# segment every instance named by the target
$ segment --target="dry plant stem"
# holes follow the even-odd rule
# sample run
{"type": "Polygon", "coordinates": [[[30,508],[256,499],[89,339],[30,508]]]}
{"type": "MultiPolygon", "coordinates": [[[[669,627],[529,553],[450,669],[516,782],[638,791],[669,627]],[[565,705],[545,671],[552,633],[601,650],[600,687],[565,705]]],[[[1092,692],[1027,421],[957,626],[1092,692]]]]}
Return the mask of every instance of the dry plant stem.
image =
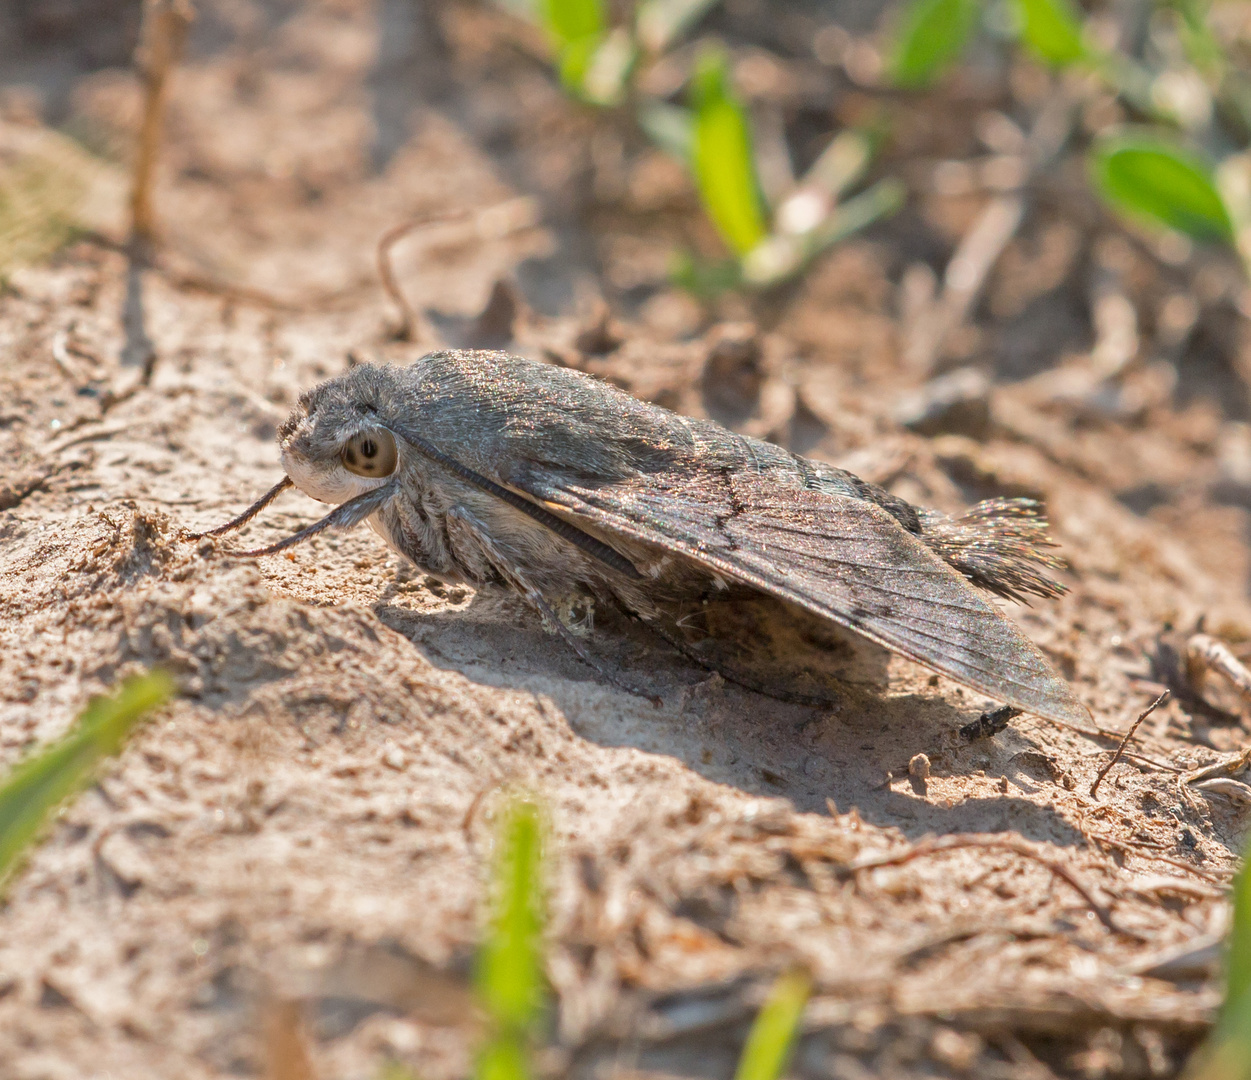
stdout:
{"type": "Polygon", "coordinates": [[[1213,883],[1227,887],[1229,883],[1228,878],[1234,872],[1230,870],[1225,877],[1201,869],[1171,857],[1150,852],[1136,845],[1099,834],[1083,830],[1083,834],[1087,839],[1116,849],[1144,860],[1161,862],[1190,873],[1213,883]]]}
{"type": "MultiPolygon", "coordinates": [[[[1121,740],[1124,733],[1100,727],[1092,727],[1054,720],[1047,720],[1047,722],[1082,735],[1093,740],[1102,739],[1121,740]]],[[[1178,773],[1186,771],[1170,764],[1145,755],[1133,752],[1127,752],[1125,756],[1151,765],[1164,770],[1178,773]]]]}
{"type": "Polygon", "coordinates": [[[158,153],[169,74],[179,59],[194,12],[189,0],[145,0],[138,61],[144,85],[144,104],[134,166],[131,199],[131,248],[136,255],[146,256],[154,246],[156,234],[152,197],[153,180],[158,153]]]}
{"type": "Polygon", "coordinates": [[[1015,233],[1024,217],[1025,201],[1019,194],[994,196],[962,239],[947,266],[941,295],[919,319],[907,347],[907,363],[914,371],[927,372],[933,368],[949,335],[964,322],[991,268],[1015,233]]]}
{"type": "Polygon", "coordinates": [[[1029,175],[1020,189],[994,196],[961,240],[944,273],[942,294],[920,315],[905,347],[907,365],[916,371],[928,372],[933,368],[949,335],[965,322],[991,270],[1024,220],[1027,204],[1024,189],[1031,178],[1052,160],[1067,140],[1071,126],[1071,105],[1066,95],[1059,95],[1044,108],[1031,129],[1025,154],[1029,162],[1029,175]]]}
{"type": "MultiPolygon", "coordinates": [[[[1131,751],[1125,751],[1122,755],[1123,760],[1135,762],[1149,767],[1176,774],[1182,774],[1185,770],[1142,754],[1131,751]]],[[[1092,756],[1100,756],[1103,751],[1096,751],[1092,756]]]]}
{"type": "Polygon", "coordinates": [[[1194,634],[1188,640],[1186,649],[1187,675],[1192,686],[1197,690],[1201,685],[1203,677],[1208,671],[1213,671],[1223,676],[1238,692],[1243,699],[1251,702],[1251,672],[1241,663],[1224,642],[1205,634],[1194,634]]]}
{"type": "Polygon", "coordinates": [[[1139,715],[1125,735],[1113,756],[1105,766],[1101,769],[1091,787],[1090,796],[1096,799],[1098,788],[1104,778],[1113,766],[1121,759],[1127,745],[1133,737],[1144,720],[1168,698],[1170,692],[1165,690],[1139,715]]]}
{"type": "Polygon", "coordinates": [[[380,239],[377,247],[376,260],[382,287],[399,311],[401,320],[395,336],[404,341],[416,340],[417,317],[400,288],[395,275],[391,255],[394,245],[415,231],[423,228],[466,220],[475,210],[460,210],[449,212],[432,214],[408,221],[389,229],[380,239]]]}
{"type": "Polygon", "coordinates": [[[417,230],[473,219],[480,235],[500,237],[528,228],[537,223],[537,212],[526,199],[518,198],[481,209],[469,209],[424,215],[391,228],[379,240],[376,253],[376,261],[380,279],[384,290],[400,312],[401,322],[396,332],[397,339],[408,341],[416,340],[419,319],[400,288],[395,275],[391,255],[394,245],[417,230]],[[493,217],[500,218],[493,228],[487,221],[493,217]]]}
{"type": "Polygon", "coordinates": [[[307,1038],[303,1030],[298,1002],[287,1000],[268,1002],[264,1007],[264,1035],[266,1067],[265,1080],[315,1080],[307,1038]]]}
{"type": "Polygon", "coordinates": [[[853,872],[891,865],[897,865],[922,857],[962,848],[996,849],[1009,851],[1039,863],[1074,889],[1094,912],[1104,926],[1114,932],[1134,935],[1116,924],[1107,908],[1098,901],[1090,890],[1064,865],[1040,852],[1025,840],[998,836],[967,835],[938,837],[924,840],[903,852],[854,863],[850,868],[853,872]]]}

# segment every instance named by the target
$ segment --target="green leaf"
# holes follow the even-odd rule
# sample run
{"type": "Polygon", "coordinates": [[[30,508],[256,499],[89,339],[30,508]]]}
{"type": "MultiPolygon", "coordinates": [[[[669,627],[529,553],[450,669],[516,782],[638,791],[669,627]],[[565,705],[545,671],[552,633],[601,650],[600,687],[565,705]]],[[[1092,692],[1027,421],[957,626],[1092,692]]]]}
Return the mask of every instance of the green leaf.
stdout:
{"type": "Polygon", "coordinates": [[[896,38],[890,68],[894,84],[903,88],[918,89],[928,86],[959,57],[977,24],[981,9],[980,0],[912,0],[903,18],[901,30],[896,38]]]}
{"type": "Polygon", "coordinates": [[[1210,78],[1219,80],[1230,65],[1219,39],[1208,24],[1208,5],[1200,0],[1173,0],[1171,5],[1178,15],[1178,33],[1188,58],[1193,65],[1210,78]]]}
{"type": "Polygon", "coordinates": [[[692,166],[703,206],[724,240],[735,253],[741,255],[755,247],[765,236],[766,228],[755,167],[749,118],[730,87],[725,54],[718,49],[709,48],[700,55],[692,81],[690,97],[694,115],[692,166]]]}
{"type": "Polygon", "coordinates": [[[92,698],[73,729],[62,739],[19,764],[0,788],[0,880],[6,876],[57,806],[87,783],[96,764],[119,751],[127,734],[145,714],[167,700],[175,688],[169,676],[159,670],[125,680],[116,696],[92,698]]]}
{"type": "Polygon", "coordinates": [[[799,1026],[811,989],[811,978],[805,970],[795,970],[778,977],[768,999],[755,1019],[739,1061],[734,1080],[778,1080],[787,1066],[799,1026]]]}
{"type": "Polygon", "coordinates": [[[556,46],[562,50],[575,43],[582,42],[589,38],[597,38],[604,33],[607,24],[603,0],[541,0],[540,11],[545,30],[556,46]]]}
{"type": "Polygon", "coordinates": [[[558,56],[558,68],[563,85],[574,94],[582,95],[585,78],[606,31],[607,23],[603,0],[541,0],[539,9],[544,28],[558,56]]]}
{"type": "Polygon", "coordinates": [[[539,809],[534,803],[514,797],[504,810],[493,872],[493,906],[489,935],[480,954],[477,975],[478,996],[501,1034],[525,1032],[542,1011],[545,993],[542,950],[544,918],[544,894],[541,863],[542,830],[539,809]]]}
{"type": "Polygon", "coordinates": [[[572,94],[579,97],[583,96],[586,78],[600,44],[600,38],[592,36],[572,42],[560,49],[557,65],[562,85],[572,94]]]}
{"type": "Polygon", "coordinates": [[[1211,168],[1204,159],[1152,135],[1125,135],[1104,140],[1092,150],[1090,165],[1093,182],[1106,201],[1129,216],[1180,231],[1199,241],[1233,241],[1233,229],[1229,214],[1215,185],[1211,168]]]}
{"type": "Polygon", "coordinates": [[[1077,12],[1067,0],[1015,0],[1022,26],[1022,37],[1030,51],[1047,64],[1057,68],[1069,66],[1087,56],[1087,50],[1082,38],[1082,25],[1077,12]]]}

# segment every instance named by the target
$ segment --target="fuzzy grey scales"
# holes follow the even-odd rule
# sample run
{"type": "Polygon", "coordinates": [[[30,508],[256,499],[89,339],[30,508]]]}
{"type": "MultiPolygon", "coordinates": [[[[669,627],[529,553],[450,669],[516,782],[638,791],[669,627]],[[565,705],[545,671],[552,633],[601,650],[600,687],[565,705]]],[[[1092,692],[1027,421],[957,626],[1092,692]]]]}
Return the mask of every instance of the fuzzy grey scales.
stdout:
{"type": "Polygon", "coordinates": [[[479,585],[498,583],[520,591],[550,615],[550,601],[579,594],[613,601],[649,623],[660,624],[667,609],[721,594],[762,593],[832,622],[1002,702],[1060,721],[1082,721],[1089,714],[1040,653],[970,582],[1005,596],[1055,596],[1064,590],[1041,572],[1057,565],[1035,506],[1025,500],[991,500],[958,520],[916,508],[851,474],[705,421],[677,415],[584,374],[495,352],[446,351],[429,354],[406,368],[362,365],[305,393],[278,434],[287,479],[219,533],[247,521],[291,482],[313,498],[339,507],[317,524],[263,551],[273,552],[327,527],[350,527],[367,520],[395,550],[435,577],[479,585]]]}

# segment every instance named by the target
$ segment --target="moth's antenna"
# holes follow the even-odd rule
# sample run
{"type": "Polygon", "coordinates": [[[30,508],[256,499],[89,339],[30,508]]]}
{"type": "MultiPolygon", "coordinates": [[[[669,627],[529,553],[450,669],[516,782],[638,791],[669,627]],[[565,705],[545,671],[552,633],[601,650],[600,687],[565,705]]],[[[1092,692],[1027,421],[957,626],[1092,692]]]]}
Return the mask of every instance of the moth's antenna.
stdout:
{"type": "Polygon", "coordinates": [[[283,479],[241,514],[225,524],[200,533],[187,534],[186,539],[191,540],[197,540],[207,537],[220,535],[238,528],[245,524],[253,518],[287,488],[293,486],[293,482],[290,477],[284,476],[283,479]]]}
{"type": "Polygon", "coordinates": [[[364,520],[395,496],[399,482],[394,480],[386,484],[357,496],[341,505],[317,522],[284,539],[266,547],[231,553],[243,557],[254,557],[276,553],[301,542],[329,528],[350,529],[364,520]]]}

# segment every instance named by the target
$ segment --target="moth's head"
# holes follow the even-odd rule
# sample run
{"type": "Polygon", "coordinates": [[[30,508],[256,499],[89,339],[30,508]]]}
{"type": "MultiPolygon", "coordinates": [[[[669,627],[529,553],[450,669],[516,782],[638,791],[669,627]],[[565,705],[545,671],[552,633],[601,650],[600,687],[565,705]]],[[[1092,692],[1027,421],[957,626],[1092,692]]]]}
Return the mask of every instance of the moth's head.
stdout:
{"type": "Polygon", "coordinates": [[[326,503],[340,503],[383,484],[399,465],[399,448],[384,419],[390,408],[394,392],[386,369],[363,364],[343,376],[319,384],[302,395],[278,433],[283,468],[296,486],[313,498],[326,503]]]}

